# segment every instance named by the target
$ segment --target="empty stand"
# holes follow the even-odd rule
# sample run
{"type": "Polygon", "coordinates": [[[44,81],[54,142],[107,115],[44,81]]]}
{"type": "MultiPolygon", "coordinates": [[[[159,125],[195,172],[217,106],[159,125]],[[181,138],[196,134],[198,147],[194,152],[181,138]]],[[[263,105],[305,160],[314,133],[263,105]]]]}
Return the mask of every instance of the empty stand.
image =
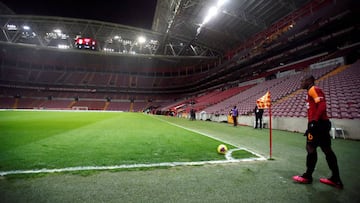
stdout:
{"type": "MultiPolygon", "coordinates": [[[[322,68],[318,69],[310,70],[310,72],[306,72],[297,73],[283,77],[275,79],[262,82],[253,87],[246,90],[237,95],[226,100],[225,101],[205,109],[206,112],[211,113],[227,114],[229,110],[233,105],[237,105],[240,114],[245,115],[251,113],[254,108],[256,104],[256,100],[265,94],[269,90],[271,93],[271,98],[273,103],[272,110],[273,116],[286,117],[306,117],[306,110],[305,105],[306,91],[295,92],[299,90],[301,77],[305,74],[311,73],[317,79],[325,75],[330,72],[337,67],[333,65],[322,68]]],[[[264,116],[269,115],[266,110],[264,116]]]]}

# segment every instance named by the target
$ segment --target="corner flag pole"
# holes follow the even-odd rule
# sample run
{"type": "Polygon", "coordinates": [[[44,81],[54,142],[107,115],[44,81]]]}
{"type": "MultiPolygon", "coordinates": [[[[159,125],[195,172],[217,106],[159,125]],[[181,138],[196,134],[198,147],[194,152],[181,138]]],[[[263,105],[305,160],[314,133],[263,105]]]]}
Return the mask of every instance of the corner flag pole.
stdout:
{"type": "Polygon", "coordinates": [[[271,109],[271,105],[270,103],[269,110],[269,123],[270,137],[270,159],[272,159],[272,116],[271,109]]]}
{"type": "Polygon", "coordinates": [[[264,109],[268,108],[269,110],[269,120],[270,144],[270,155],[269,159],[272,159],[272,120],[271,103],[271,95],[270,91],[267,91],[267,93],[265,95],[258,99],[256,101],[258,108],[264,109]]]}

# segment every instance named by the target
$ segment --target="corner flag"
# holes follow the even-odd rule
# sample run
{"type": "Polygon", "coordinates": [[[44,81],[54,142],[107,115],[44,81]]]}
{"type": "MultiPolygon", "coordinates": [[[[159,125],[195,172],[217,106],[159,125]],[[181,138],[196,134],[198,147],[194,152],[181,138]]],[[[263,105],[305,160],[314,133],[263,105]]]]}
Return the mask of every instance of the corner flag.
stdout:
{"type": "Polygon", "coordinates": [[[267,93],[256,101],[258,108],[261,109],[269,108],[271,105],[271,96],[269,91],[267,91],[267,93]]]}
{"type": "Polygon", "coordinates": [[[269,122],[270,144],[270,161],[272,158],[272,123],[271,106],[271,95],[269,91],[267,91],[267,93],[256,101],[257,105],[259,109],[263,109],[268,108],[269,110],[269,122]]]}

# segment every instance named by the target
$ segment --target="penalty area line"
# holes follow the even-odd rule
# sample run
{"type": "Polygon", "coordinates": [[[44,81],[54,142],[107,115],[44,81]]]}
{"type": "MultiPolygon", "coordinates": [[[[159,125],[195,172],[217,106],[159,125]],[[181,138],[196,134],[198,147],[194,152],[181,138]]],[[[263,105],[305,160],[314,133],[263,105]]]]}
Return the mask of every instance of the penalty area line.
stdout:
{"type": "Polygon", "coordinates": [[[237,163],[241,162],[256,161],[265,160],[267,159],[259,158],[234,159],[230,158],[232,159],[222,160],[205,161],[187,162],[166,162],[162,163],[144,164],[117,165],[111,166],[86,166],[72,167],[53,169],[49,169],[43,168],[45,169],[29,170],[18,170],[4,171],[0,171],[0,176],[12,175],[19,174],[32,174],[45,173],[68,172],[78,171],[101,170],[109,170],[120,169],[143,168],[165,167],[188,166],[195,166],[211,164],[218,164],[237,163]]]}

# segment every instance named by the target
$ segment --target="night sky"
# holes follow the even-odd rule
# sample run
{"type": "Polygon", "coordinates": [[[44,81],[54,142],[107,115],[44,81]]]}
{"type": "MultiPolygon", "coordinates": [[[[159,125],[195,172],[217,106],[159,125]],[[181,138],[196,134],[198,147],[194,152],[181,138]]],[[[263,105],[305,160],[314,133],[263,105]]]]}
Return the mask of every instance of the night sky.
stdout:
{"type": "Polygon", "coordinates": [[[104,1],[94,0],[88,1],[88,3],[84,3],[84,1],[80,1],[72,0],[74,1],[62,0],[58,1],[44,0],[0,0],[4,4],[17,14],[22,15],[31,15],[54,16],[77,18],[96,20],[121,24],[146,29],[151,29],[156,6],[156,0],[109,0],[111,1],[103,0],[104,1]]]}

